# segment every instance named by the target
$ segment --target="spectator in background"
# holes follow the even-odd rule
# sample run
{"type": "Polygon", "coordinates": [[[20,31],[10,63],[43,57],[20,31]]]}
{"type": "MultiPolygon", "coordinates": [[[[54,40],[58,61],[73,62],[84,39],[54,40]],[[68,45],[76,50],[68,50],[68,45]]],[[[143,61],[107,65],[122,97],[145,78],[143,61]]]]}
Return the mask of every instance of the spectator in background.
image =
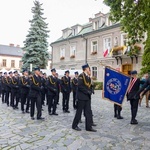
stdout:
{"type": "MultiPolygon", "coordinates": [[[[147,91],[144,95],[144,92],[141,93],[142,97],[141,95],[139,102],[139,106],[141,106],[141,103],[144,96],[145,94],[146,102],[146,108],[149,108],[149,91],[147,91]]],[[[142,88],[144,83],[148,80],[149,76],[149,75],[147,72],[142,78],[141,80],[143,84],[140,85],[140,88],[142,88]]],[[[146,87],[149,88],[149,87],[150,86],[146,87]]],[[[145,90],[146,90],[146,89],[145,88],[145,90]]]]}

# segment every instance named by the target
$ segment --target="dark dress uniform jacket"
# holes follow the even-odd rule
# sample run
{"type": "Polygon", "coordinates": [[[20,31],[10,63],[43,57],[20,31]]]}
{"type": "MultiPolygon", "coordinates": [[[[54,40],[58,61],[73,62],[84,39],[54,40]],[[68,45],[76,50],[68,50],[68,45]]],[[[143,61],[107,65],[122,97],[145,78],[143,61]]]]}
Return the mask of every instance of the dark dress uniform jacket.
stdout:
{"type": "Polygon", "coordinates": [[[16,77],[12,77],[11,80],[11,88],[13,92],[18,92],[19,86],[19,77],[15,78],[16,77]]]}
{"type": "Polygon", "coordinates": [[[30,89],[29,96],[32,98],[36,98],[37,96],[37,95],[41,94],[41,83],[42,85],[40,77],[38,77],[35,75],[33,75],[30,79],[30,89]]]}
{"type": "Polygon", "coordinates": [[[79,75],[78,80],[77,96],[77,99],[80,100],[90,100],[91,98],[92,90],[91,92],[91,87],[90,83],[91,85],[91,81],[90,77],[89,77],[84,73],[83,73],[79,75]],[[90,85],[88,87],[86,84],[86,83],[90,85]]]}
{"type": "MultiPolygon", "coordinates": [[[[134,84],[129,93],[127,93],[127,99],[130,100],[135,99],[139,99],[140,98],[138,93],[140,86],[141,82],[139,78],[137,78],[136,82],[134,84]]],[[[133,81],[133,78],[132,79],[133,81]]],[[[132,82],[132,81],[131,80],[131,82],[132,82]]],[[[129,85],[129,87],[130,87],[130,86],[129,85]]]]}
{"type": "Polygon", "coordinates": [[[73,92],[76,92],[77,90],[78,79],[77,78],[73,78],[72,81],[72,88],[73,92]]]}
{"type": "Polygon", "coordinates": [[[68,79],[65,75],[63,78],[62,76],[61,85],[61,89],[62,93],[68,93],[68,95],[71,91],[70,78],[69,76],[68,79]]]}
{"type": "Polygon", "coordinates": [[[6,90],[6,91],[11,92],[11,78],[10,77],[6,77],[5,79],[4,77],[4,82],[6,90]]]}
{"type": "Polygon", "coordinates": [[[58,93],[58,82],[57,78],[53,77],[54,76],[49,76],[47,80],[46,84],[48,91],[48,95],[57,95],[58,93]]]}
{"type": "Polygon", "coordinates": [[[21,94],[25,94],[29,92],[30,86],[30,81],[29,77],[22,76],[21,78],[20,76],[20,82],[21,94]]]}

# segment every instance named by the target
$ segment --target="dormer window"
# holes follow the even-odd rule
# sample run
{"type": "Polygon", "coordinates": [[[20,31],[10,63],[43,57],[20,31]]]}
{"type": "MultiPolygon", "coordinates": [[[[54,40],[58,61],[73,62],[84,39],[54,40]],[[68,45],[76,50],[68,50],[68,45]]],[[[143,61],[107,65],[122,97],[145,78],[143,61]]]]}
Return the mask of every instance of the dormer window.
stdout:
{"type": "Polygon", "coordinates": [[[72,29],[72,36],[74,36],[78,34],[82,29],[82,26],[78,24],[76,25],[71,27],[72,29]]]}

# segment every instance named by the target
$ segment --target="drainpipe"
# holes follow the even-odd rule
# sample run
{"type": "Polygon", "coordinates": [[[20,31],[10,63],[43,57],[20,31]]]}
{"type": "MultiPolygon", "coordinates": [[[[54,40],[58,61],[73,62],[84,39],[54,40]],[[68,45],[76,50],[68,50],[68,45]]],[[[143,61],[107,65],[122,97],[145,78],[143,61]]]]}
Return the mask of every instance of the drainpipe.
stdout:
{"type": "Polygon", "coordinates": [[[52,49],[51,50],[51,68],[53,68],[53,47],[54,46],[50,45],[52,49]]]}
{"type": "Polygon", "coordinates": [[[88,41],[89,40],[82,35],[82,37],[85,41],[85,63],[87,63],[87,53],[88,45],[87,47],[88,41]]]}

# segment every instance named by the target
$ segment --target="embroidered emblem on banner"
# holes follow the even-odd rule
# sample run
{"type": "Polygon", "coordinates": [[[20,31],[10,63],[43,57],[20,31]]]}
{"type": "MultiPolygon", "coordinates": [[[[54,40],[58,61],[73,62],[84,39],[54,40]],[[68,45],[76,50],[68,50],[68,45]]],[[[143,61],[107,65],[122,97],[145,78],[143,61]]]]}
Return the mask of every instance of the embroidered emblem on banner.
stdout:
{"type": "Polygon", "coordinates": [[[121,89],[121,82],[116,78],[112,78],[109,80],[108,81],[106,85],[107,91],[111,94],[115,95],[119,93],[121,89]]]}

